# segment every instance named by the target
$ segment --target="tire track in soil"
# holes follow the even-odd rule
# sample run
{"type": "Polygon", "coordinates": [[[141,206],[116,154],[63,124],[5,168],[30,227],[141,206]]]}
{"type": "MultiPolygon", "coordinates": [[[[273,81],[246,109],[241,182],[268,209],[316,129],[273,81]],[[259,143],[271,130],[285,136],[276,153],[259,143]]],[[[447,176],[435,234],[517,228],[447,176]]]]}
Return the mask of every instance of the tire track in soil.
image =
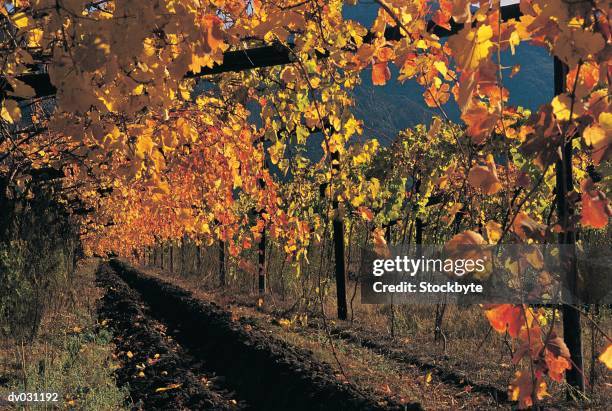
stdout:
{"type": "Polygon", "coordinates": [[[423,410],[419,403],[400,404],[391,400],[381,403],[335,378],[333,368],[315,360],[309,351],[295,347],[247,325],[233,322],[230,313],[211,303],[192,298],[190,292],[159,279],[147,275],[118,260],[112,259],[109,266],[131,287],[140,293],[151,309],[151,314],[167,325],[174,338],[195,357],[204,360],[208,368],[224,376],[228,385],[235,389],[236,393],[255,409],[268,410],[373,410],[423,410]]]}
{"type": "Polygon", "coordinates": [[[117,276],[107,264],[101,264],[97,272],[98,284],[107,290],[101,302],[98,311],[99,318],[108,321],[115,337],[113,341],[121,354],[123,366],[116,371],[118,385],[129,387],[132,410],[238,410],[251,409],[246,402],[237,400],[232,392],[220,385],[221,379],[215,375],[204,370],[201,363],[165,334],[165,327],[160,323],[151,319],[139,295],[117,276]]]}

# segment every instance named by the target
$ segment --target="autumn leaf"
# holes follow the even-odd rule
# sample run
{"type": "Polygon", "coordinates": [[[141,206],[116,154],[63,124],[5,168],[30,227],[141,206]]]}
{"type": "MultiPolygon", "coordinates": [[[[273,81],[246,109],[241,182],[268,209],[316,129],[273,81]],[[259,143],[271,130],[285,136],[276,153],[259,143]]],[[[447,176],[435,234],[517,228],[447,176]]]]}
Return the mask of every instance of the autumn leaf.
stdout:
{"type": "Polygon", "coordinates": [[[182,385],[182,383],[173,383],[164,387],[156,388],[155,391],[157,393],[180,388],[182,385]]]}
{"type": "Polygon", "coordinates": [[[498,120],[499,115],[489,110],[487,106],[483,103],[471,100],[463,111],[461,117],[461,119],[467,124],[467,134],[471,137],[475,144],[482,144],[492,132],[498,120]]]}
{"type": "Polygon", "coordinates": [[[489,58],[493,44],[491,40],[493,33],[492,26],[484,24],[477,28],[473,28],[468,24],[457,34],[449,38],[448,44],[452,51],[459,69],[464,70],[475,70],[480,65],[482,61],[489,58]]]}
{"type": "Polygon", "coordinates": [[[595,165],[599,165],[599,164],[612,156],[612,113],[601,113],[599,116],[599,124],[590,124],[583,132],[583,137],[587,145],[591,146],[591,156],[595,165]]]}
{"type": "Polygon", "coordinates": [[[475,232],[471,230],[467,230],[454,236],[447,242],[445,247],[450,249],[458,245],[479,245],[486,244],[485,240],[480,234],[475,232]]]}
{"type": "Polygon", "coordinates": [[[386,257],[390,256],[390,251],[385,238],[383,229],[379,227],[374,229],[373,238],[374,250],[378,255],[386,257]]]}
{"type": "Polygon", "coordinates": [[[493,244],[498,242],[501,237],[502,233],[502,227],[500,223],[493,221],[488,221],[485,225],[485,231],[486,231],[489,242],[493,244]]]}
{"type": "MultiPolygon", "coordinates": [[[[509,396],[512,401],[518,401],[521,409],[530,408],[533,404],[532,392],[534,391],[534,382],[531,373],[524,371],[517,371],[514,378],[509,387],[509,396]]],[[[535,378],[535,384],[536,388],[535,393],[538,400],[543,400],[546,396],[550,396],[547,391],[547,387],[545,382],[539,378],[535,378]]]]}
{"type": "Polygon", "coordinates": [[[380,62],[372,64],[372,79],[373,85],[385,85],[391,77],[391,73],[389,68],[387,62],[380,62]]]}
{"type": "Polygon", "coordinates": [[[551,379],[558,382],[562,382],[564,378],[565,371],[571,369],[572,367],[568,357],[561,356],[559,355],[555,355],[547,349],[545,355],[545,360],[548,370],[548,374],[551,379]]]}
{"type": "MultiPolygon", "coordinates": [[[[467,230],[454,236],[444,245],[444,251],[449,259],[474,259],[472,260],[481,259],[485,261],[490,261],[491,255],[490,251],[484,247],[487,243],[481,235],[471,230],[467,230]]],[[[472,270],[469,274],[483,278],[489,275],[488,269],[483,272],[476,273],[472,270]]]]}
{"type": "Polygon", "coordinates": [[[440,3],[439,9],[435,12],[433,18],[432,16],[432,21],[436,23],[437,25],[446,29],[450,30],[451,26],[449,21],[452,16],[453,2],[449,0],[440,0],[439,5],[440,3]]]}
{"type": "Polygon", "coordinates": [[[544,259],[542,254],[540,250],[536,247],[527,246],[527,247],[523,249],[523,253],[522,255],[529,264],[536,269],[541,270],[544,266],[544,259]]]}
{"type": "Polygon", "coordinates": [[[428,88],[424,94],[425,103],[430,107],[437,107],[441,106],[447,102],[450,96],[450,86],[446,83],[439,86],[433,84],[428,88]]]}
{"type": "Polygon", "coordinates": [[[16,27],[20,29],[27,27],[29,23],[29,19],[28,15],[24,12],[19,12],[11,16],[11,20],[16,27]]]}
{"type": "Polygon", "coordinates": [[[561,25],[561,33],[558,39],[554,42],[553,49],[554,54],[571,67],[575,66],[580,60],[585,61],[591,59],[605,47],[606,42],[600,33],[595,33],[575,26],[569,27],[561,25]]]}
{"type": "Polygon", "coordinates": [[[11,99],[2,101],[1,112],[1,118],[11,124],[19,122],[21,119],[21,112],[20,108],[18,104],[15,100],[9,100],[11,99]]]}
{"type": "Polygon", "coordinates": [[[519,334],[520,329],[525,325],[525,316],[524,318],[522,307],[509,304],[500,304],[486,309],[485,314],[489,321],[493,329],[499,333],[504,333],[507,331],[510,336],[516,338],[519,334]]]}
{"type": "Polygon", "coordinates": [[[371,221],[374,217],[373,211],[368,208],[363,206],[359,206],[361,207],[358,207],[358,213],[361,218],[365,221],[371,221]]]}
{"type": "Polygon", "coordinates": [[[287,329],[291,327],[292,323],[290,320],[283,318],[281,318],[278,322],[279,325],[283,328],[287,329]]]}
{"type": "Polygon", "coordinates": [[[608,223],[609,218],[612,216],[612,209],[606,196],[602,191],[590,191],[582,194],[582,201],[581,224],[584,226],[599,229],[605,228],[608,223]]]}
{"type": "Polygon", "coordinates": [[[570,114],[572,119],[575,119],[583,114],[584,114],[584,107],[579,100],[574,100],[572,104],[572,98],[566,93],[557,96],[552,100],[551,104],[554,114],[558,121],[570,121],[570,114]]]}
{"type": "Polygon", "coordinates": [[[138,142],[136,144],[136,154],[139,158],[143,159],[147,156],[151,154],[152,151],[155,146],[155,144],[149,135],[143,135],[138,138],[138,142]]]}
{"type": "Polygon", "coordinates": [[[599,360],[605,364],[608,369],[612,369],[612,343],[609,343],[606,348],[601,354],[598,358],[599,360]]]}
{"type": "Polygon", "coordinates": [[[512,231],[516,234],[522,239],[525,240],[529,238],[536,239],[540,239],[544,237],[545,229],[546,228],[543,224],[539,223],[531,218],[524,212],[519,212],[516,216],[512,225],[512,231]]]}
{"type": "Polygon", "coordinates": [[[225,49],[223,40],[222,21],[218,16],[209,14],[202,17],[203,36],[204,44],[204,51],[208,53],[214,53],[216,50],[225,49]]]}
{"type": "Polygon", "coordinates": [[[470,185],[480,190],[487,195],[491,195],[498,192],[503,188],[497,175],[496,166],[491,155],[487,159],[486,165],[477,165],[471,168],[468,175],[468,181],[470,185]]]}

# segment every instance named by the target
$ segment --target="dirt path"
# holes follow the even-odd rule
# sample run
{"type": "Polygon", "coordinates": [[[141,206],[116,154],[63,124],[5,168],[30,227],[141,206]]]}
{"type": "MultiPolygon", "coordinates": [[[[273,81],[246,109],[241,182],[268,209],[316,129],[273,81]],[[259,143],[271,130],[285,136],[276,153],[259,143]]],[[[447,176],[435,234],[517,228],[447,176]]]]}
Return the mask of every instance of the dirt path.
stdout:
{"type": "MultiPolygon", "coordinates": [[[[150,309],[140,309],[143,315],[152,323],[165,328],[181,351],[182,368],[197,375],[205,370],[223,376],[223,389],[204,392],[214,404],[201,408],[183,402],[182,409],[225,409],[229,406],[267,410],[421,410],[421,406],[417,403],[399,404],[390,399],[381,401],[359,391],[352,386],[338,379],[334,371],[329,365],[316,361],[308,351],[294,347],[243,322],[232,321],[230,313],[215,305],[192,298],[188,292],[161,280],[148,276],[114,259],[110,264],[114,272],[133,289],[137,291],[150,309]],[[190,367],[196,360],[203,362],[199,372],[190,367]],[[230,388],[235,392],[235,398],[227,395],[230,388]]],[[[137,338],[147,340],[150,336],[150,324],[140,335],[132,337],[132,344],[137,344],[137,338]]],[[[188,393],[178,396],[183,387],[163,392],[166,393],[177,392],[176,396],[185,401],[191,399],[188,393]]],[[[131,290],[124,290],[131,293],[132,301],[137,301],[138,296],[131,290]]],[[[146,387],[149,391],[154,387],[146,387]]]]}
{"type": "Polygon", "coordinates": [[[142,300],[139,294],[130,288],[107,264],[102,264],[98,271],[98,283],[107,290],[101,302],[98,313],[103,325],[111,328],[115,336],[114,342],[118,350],[117,355],[123,366],[116,371],[118,384],[129,387],[133,410],[180,410],[184,409],[203,410],[226,410],[249,409],[249,404],[236,398],[235,394],[226,389],[216,375],[205,368],[201,361],[194,357],[169,336],[165,326],[151,317],[147,306],[142,300]]]}

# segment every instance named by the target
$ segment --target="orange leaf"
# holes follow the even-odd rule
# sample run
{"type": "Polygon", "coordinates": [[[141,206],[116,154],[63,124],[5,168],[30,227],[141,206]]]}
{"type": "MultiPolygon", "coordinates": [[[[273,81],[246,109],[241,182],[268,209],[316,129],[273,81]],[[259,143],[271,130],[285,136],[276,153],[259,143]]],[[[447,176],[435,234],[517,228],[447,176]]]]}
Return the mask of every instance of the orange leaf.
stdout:
{"type": "MultiPolygon", "coordinates": [[[[519,407],[522,409],[531,407],[533,404],[533,400],[531,396],[534,384],[530,372],[516,371],[515,378],[509,386],[509,396],[512,401],[519,401],[519,407]]],[[[546,389],[546,383],[539,378],[536,378],[535,384],[537,388],[535,393],[538,400],[540,400],[549,395],[546,389]]]]}
{"type": "Polygon", "coordinates": [[[517,337],[521,328],[525,322],[521,306],[515,306],[511,304],[502,304],[493,307],[486,310],[485,313],[493,329],[500,333],[508,332],[511,337],[517,337]]]}
{"type": "Polygon", "coordinates": [[[467,104],[467,108],[463,112],[461,117],[468,127],[467,130],[467,134],[473,139],[474,143],[479,144],[483,143],[492,131],[499,117],[499,115],[494,112],[490,113],[488,109],[484,104],[473,101],[467,104]]]}
{"type": "Polygon", "coordinates": [[[609,204],[609,201],[604,193],[600,191],[589,191],[582,194],[582,203],[581,224],[589,227],[601,229],[607,225],[609,217],[612,216],[612,210],[609,204]]]}
{"type": "Polygon", "coordinates": [[[457,234],[450,239],[444,248],[452,250],[455,247],[459,245],[477,245],[486,244],[484,238],[479,234],[471,230],[467,230],[463,232],[458,234],[457,234]]]}
{"type": "Polygon", "coordinates": [[[555,356],[551,351],[547,350],[545,352],[545,361],[547,365],[548,369],[548,373],[549,377],[555,381],[559,382],[563,381],[565,371],[571,369],[571,364],[569,360],[563,356],[555,356]]]}
{"type": "Polygon", "coordinates": [[[374,63],[372,67],[372,81],[374,85],[385,85],[387,81],[391,78],[391,73],[387,63],[385,62],[380,62],[378,63],[374,63]]]}
{"type": "Polygon", "coordinates": [[[471,168],[468,175],[468,181],[470,185],[481,190],[484,194],[491,195],[498,192],[503,188],[497,175],[495,163],[491,160],[485,165],[477,165],[471,168]]]}
{"type": "Polygon", "coordinates": [[[371,221],[374,217],[373,211],[368,208],[363,206],[359,206],[361,207],[358,207],[358,213],[361,218],[366,221],[371,221]]]}
{"type": "Polygon", "coordinates": [[[512,226],[513,231],[522,239],[525,240],[528,238],[543,238],[545,226],[532,219],[526,214],[523,212],[519,212],[516,216],[514,222],[512,226]]]}
{"type": "Polygon", "coordinates": [[[378,255],[388,257],[390,253],[387,243],[384,237],[384,232],[381,228],[377,227],[373,232],[373,236],[374,250],[378,255]]]}
{"type": "Polygon", "coordinates": [[[449,0],[440,0],[440,6],[434,15],[432,19],[437,25],[446,29],[450,30],[451,26],[449,21],[452,16],[451,15],[453,7],[453,2],[449,0]]]}
{"type": "Polygon", "coordinates": [[[202,17],[202,24],[204,31],[203,36],[204,42],[204,51],[208,53],[214,53],[216,50],[224,48],[222,27],[223,23],[221,19],[215,15],[209,14],[202,17]]]}

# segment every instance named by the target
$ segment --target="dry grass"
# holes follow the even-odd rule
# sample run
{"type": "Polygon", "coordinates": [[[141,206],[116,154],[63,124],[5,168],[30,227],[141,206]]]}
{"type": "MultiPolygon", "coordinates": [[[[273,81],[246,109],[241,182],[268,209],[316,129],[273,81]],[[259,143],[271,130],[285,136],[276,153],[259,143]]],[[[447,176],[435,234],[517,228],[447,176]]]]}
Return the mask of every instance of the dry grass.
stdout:
{"type": "MultiPolygon", "coordinates": [[[[71,286],[64,294],[64,298],[49,309],[43,319],[39,333],[34,341],[29,341],[6,339],[1,342],[0,349],[1,358],[0,369],[3,376],[0,387],[0,399],[5,400],[10,392],[35,392],[58,393],[58,403],[19,404],[19,409],[60,409],[115,410],[124,409],[123,404],[127,395],[126,391],[117,387],[112,372],[118,366],[113,359],[114,346],[110,343],[112,335],[103,328],[98,327],[96,316],[96,303],[103,293],[95,284],[95,273],[98,263],[95,259],[80,262],[75,276],[71,280],[71,286]]],[[[12,404],[3,403],[7,408],[12,404]]]]}

